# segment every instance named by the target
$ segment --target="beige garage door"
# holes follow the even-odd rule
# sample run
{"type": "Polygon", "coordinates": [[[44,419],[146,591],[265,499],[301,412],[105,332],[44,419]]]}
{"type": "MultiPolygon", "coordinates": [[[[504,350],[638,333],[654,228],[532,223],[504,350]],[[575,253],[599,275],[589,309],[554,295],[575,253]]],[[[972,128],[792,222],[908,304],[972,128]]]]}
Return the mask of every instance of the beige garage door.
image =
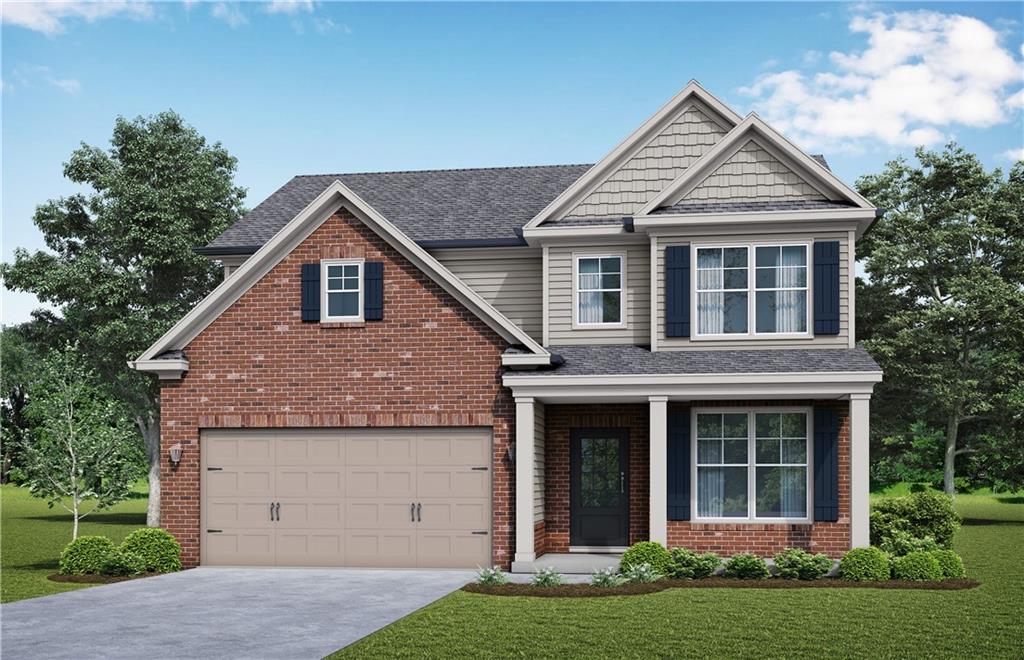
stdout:
{"type": "Polygon", "coordinates": [[[473,567],[491,564],[491,431],[471,429],[345,430],[289,431],[221,430],[201,434],[202,564],[209,565],[345,566],[358,567],[473,567]]]}

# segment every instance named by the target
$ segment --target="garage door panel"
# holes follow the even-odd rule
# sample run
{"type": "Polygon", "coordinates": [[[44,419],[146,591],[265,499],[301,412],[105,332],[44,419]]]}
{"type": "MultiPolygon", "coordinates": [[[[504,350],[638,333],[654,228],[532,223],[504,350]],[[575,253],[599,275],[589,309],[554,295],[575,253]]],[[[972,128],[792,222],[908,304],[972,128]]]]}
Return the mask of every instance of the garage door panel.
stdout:
{"type": "Polygon", "coordinates": [[[204,436],[203,450],[205,454],[205,458],[207,466],[274,465],[274,436],[269,434],[224,432],[204,436]]]}
{"type": "Polygon", "coordinates": [[[346,496],[351,497],[366,498],[379,497],[415,499],[417,492],[415,467],[409,466],[381,467],[368,466],[357,467],[349,466],[346,472],[346,496]]]}
{"type": "Polygon", "coordinates": [[[277,512],[278,520],[273,524],[279,528],[305,528],[330,529],[341,529],[345,527],[344,502],[339,499],[312,500],[308,499],[294,500],[283,499],[279,501],[280,506],[277,512]]]}
{"type": "Polygon", "coordinates": [[[269,499],[230,499],[212,498],[207,501],[206,508],[206,527],[224,529],[251,528],[270,528],[275,524],[271,521],[270,504],[269,499]]]}
{"type": "Polygon", "coordinates": [[[212,497],[235,497],[240,498],[253,497],[272,498],[275,491],[273,470],[258,466],[244,467],[222,467],[211,470],[207,468],[206,483],[208,495],[212,497]]]}
{"type": "Polygon", "coordinates": [[[345,564],[344,540],[344,532],[340,530],[335,531],[312,529],[281,529],[276,532],[276,564],[283,566],[340,566],[345,564]]]}
{"type": "Polygon", "coordinates": [[[341,434],[314,434],[299,432],[283,432],[278,434],[275,450],[277,466],[339,466],[345,464],[345,450],[346,444],[341,434]]]}
{"type": "Polygon", "coordinates": [[[345,541],[347,565],[355,567],[416,567],[416,535],[414,531],[403,532],[371,530],[347,530],[345,541]]]}
{"type": "Polygon", "coordinates": [[[321,467],[317,468],[299,467],[277,467],[275,474],[277,498],[298,496],[319,497],[344,497],[346,480],[344,468],[321,467]]]}
{"type": "Polygon", "coordinates": [[[356,432],[346,434],[346,446],[347,464],[352,466],[363,465],[386,466],[410,466],[416,464],[416,448],[415,437],[410,433],[382,432],[378,433],[356,432]]]}
{"type": "Polygon", "coordinates": [[[469,497],[490,497],[490,477],[488,472],[464,467],[438,467],[417,468],[418,497],[441,497],[446,496],[469,497]]]}
{"type": "Polygon", "coordinates": [[[417,440],[418,465],[458,465],[489,466],[491,462],[489,443],[481,442],[481,436],[479,432],[455,431],[440,431],[421,434],[417,440]]]}
{"type": "Polygon", "coordinates": [[[426,500],[422,502],[417,527],[430,530],[445,529],[470,529],[474,531],[487,531],[490,526],[490,509],[489,502],[484,500],[455,500],[448,499],[434,501],[426,500]]]}
{"type": "Polygon", "coordinates": [[[403,530],[412,529],[413,525],[412,501],[396,500],[380,501],[365,499],[348,500],[346,504],[346,513],[347,527],[352,528],[403,530]]]}
{"type": "Polygon", "coordinates": [[[477,566],[490,566],[490,534],[475,534],[471,531],[421,530],[417,532],[417,566],[424,568],[461,568],[477,566]]]}
{"type": "Polygon", "coordinates": [[[213,565],[270,565],[275,564],[274,531],[269,529],[235,529],[218,532],[210,532],[206,533],[205,563],[213,565]]]}

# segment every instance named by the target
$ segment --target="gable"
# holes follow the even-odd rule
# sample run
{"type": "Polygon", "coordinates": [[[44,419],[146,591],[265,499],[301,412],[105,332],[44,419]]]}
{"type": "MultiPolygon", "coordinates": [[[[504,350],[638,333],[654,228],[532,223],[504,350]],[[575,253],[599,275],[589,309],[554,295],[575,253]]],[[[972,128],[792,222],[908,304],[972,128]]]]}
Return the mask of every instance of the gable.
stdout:
{"type": "Polygon", "coordinates": [[[750,202],[799,200],[822,201],[827,199],[818,189],[773,155],[755,140],[751,139],[682,198],[680,204],[699,203],[711,201],[750,202]]]}
{"type": "Polygon", "coordinates": [[[653,195],[664,188],[728,132],[727,128],[710,116],[711,112],[702,104],[695,102],[683,108],[679,115],[660,132],[653,136],[645,145],[564,215],[569,218],[629,216],[653,195]]]}

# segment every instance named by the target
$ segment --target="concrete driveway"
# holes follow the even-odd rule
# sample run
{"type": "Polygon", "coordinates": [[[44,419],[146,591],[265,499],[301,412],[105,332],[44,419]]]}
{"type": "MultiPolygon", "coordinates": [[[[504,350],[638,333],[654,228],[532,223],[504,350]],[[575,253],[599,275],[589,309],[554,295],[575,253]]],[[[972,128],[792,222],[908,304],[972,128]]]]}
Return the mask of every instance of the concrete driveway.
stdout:
{"type": "Polygon", "coordinates": [[[0,607],[0,652],[5,660],[77,658],[320,658],[438,599],[474,579],[470,571],[200,568],[177,573],[101,586],[7,604],[0,607]]]}

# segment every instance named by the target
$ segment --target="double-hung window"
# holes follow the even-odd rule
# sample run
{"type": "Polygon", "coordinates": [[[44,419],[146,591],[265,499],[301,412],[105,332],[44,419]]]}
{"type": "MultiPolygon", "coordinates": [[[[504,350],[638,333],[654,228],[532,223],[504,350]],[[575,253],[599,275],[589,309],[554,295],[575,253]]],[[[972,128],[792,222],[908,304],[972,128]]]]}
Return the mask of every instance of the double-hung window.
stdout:
{"type": "Polygon", "coordinates": [[[576,308],[576,326],[622,325],[624,321],[623,257],[618,254],[608,256],[576,256],[575,278],[576,308]]]}
{"type": "Polygon", "coordinates": [[[323,321],[361,321],[363,317],[363,262],[351,260],[326,260],[321,263],[322,298],[321,307],[323,321]]]}
{"type": "Polygon", "coordinates": [[[809,516],[809,413],[805,410],[707,411],[695,411],[695,500],[698,519],[779,520],[805,521],[809,516]]]}
{"type": "Polygon", "coordinates": [[[804,244],[793,245],[757,245],[696,248],[695,300],[698,336],[808,335],[808,246],[804,244]]]}

